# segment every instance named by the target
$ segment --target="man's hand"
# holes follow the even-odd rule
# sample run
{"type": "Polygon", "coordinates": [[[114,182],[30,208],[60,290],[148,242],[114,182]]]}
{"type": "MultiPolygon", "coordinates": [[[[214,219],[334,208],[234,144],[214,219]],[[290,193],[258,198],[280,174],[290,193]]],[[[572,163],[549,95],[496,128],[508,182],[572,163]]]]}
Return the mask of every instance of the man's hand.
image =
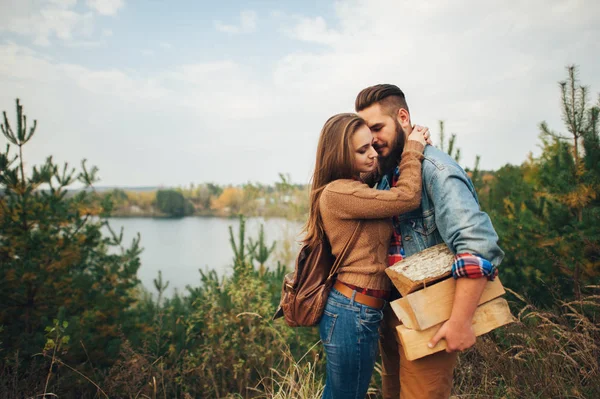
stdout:
{"type": "Polygon", "coordinates": [[[472,325],[471,320],[461,321],[456,321],[449,318],[440,328],[428,344],[429,348],[434,348],[441,339],[445,339],[447,346],[446,351],[449,352],[462,351],[467,349],[474,345],[476,341],[476,337],[472,325]]]}
{"type": "Polygon", "coordinates": [[[428,345],[431,349],[436,346],[440,339],[445,338],[447,346],[446,352],[461,351],[467,349],[475,344],[476,337],[472,325],[473,316],[482,293],[487,282],[486,277],[472,279],[464,277],[456,280],[456,287],[452,311],[449,320],[444,323],[436,333],[428,345]]]}

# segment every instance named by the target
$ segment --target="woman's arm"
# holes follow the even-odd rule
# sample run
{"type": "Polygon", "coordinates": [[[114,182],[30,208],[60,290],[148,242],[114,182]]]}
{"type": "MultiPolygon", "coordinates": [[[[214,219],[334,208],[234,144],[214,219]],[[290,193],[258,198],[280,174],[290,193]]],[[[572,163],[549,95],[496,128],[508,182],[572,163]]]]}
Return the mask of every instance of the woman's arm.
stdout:
{"type": "Polygon", "coordinates": [[[330,212],[343,219],[376,219],[390,217],[416,209],[420,205],[422,185],[421,166],[424,146],[420,140],[408,139],[400,163],[400,176],[396,186],[389,190],[378,190],[369,188],[366,184],[351,180],[338,180],[329,184],[322,193],[320,207],[322,212],[330,212]]]}

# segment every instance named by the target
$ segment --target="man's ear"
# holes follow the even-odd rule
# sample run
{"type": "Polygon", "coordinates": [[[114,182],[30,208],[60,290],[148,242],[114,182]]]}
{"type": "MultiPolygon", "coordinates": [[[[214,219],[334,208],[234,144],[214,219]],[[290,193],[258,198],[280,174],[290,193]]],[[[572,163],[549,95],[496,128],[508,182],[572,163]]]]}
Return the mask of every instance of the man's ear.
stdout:
{"type": "Polygon", "coordinates": [[[410,119],[410,115],[407,110],[403,108],[399,108],[397,114],[397,120],[405,132],[409,133],[412,129],[412,127],[410,119]]]}

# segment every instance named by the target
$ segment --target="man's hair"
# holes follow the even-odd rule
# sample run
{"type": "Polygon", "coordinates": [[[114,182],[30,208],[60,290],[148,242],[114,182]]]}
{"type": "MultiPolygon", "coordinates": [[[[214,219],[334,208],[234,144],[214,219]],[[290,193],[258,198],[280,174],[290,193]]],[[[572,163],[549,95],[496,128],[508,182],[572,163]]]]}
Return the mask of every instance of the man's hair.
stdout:
{"type": "Polygon", "coordinates": [[[378,84],[364,89],[358,94],[355,103],[355,109],[357,113],[377,103],[379,103],[384,111],[391,116],[395,116],[399,109],[402,108],[409,112],[409,109],[403,91],[395,85],[387,84],[378,84]]]}

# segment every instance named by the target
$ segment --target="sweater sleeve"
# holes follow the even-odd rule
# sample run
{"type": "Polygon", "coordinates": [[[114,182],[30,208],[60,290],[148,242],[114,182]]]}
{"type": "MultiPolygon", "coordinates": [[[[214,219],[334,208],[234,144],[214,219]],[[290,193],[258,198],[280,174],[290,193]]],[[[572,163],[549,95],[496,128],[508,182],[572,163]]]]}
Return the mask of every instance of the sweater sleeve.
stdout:
{"type": "Polygon", "coordinates": [[[400,164],[400,177],[395,187],[391,187],[390,191],[373,189],[358,181],[341,179],[334,181],[327,186],[321,195],[320,206],[322,212],[329,212],[341,219],[378,219],[390,217],[416,209],[420,204],[422,191],[421,161],[423,157],[423,146],[418,142],[410,140],[406,144],[400,164]]]}

